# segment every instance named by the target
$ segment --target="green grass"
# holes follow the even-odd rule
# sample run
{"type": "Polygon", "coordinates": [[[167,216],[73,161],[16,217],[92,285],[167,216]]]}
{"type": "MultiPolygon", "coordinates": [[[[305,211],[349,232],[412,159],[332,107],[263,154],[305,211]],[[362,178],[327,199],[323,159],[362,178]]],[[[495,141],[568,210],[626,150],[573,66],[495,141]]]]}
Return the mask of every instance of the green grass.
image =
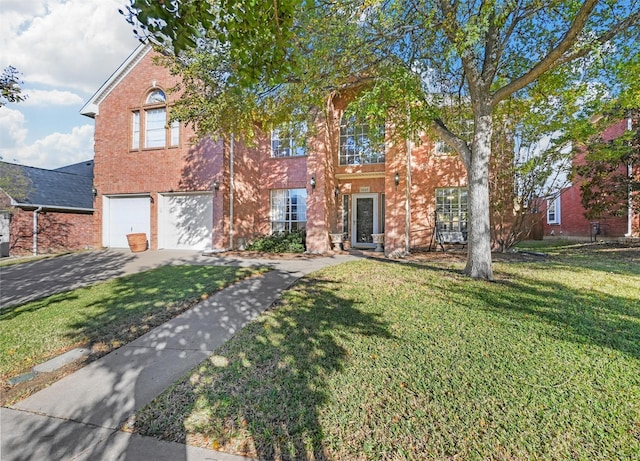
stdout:
{"type": "Polygon", "coordinates": [[[575,255],[567,253],[535,263],[519,262],[495,263],[496,283],[465,279],[458,263],[403,264],[384,261],[363,260],[317,272],[286,292],[281,303],[237,334],[208,360],[138,413],[133,427],[142,434],[270,459],[312,460],[533,459],[631,460],[640,458],[640,259],[638,251],[597,252],[575,255]]]}
{"type": "Polygon", "coordinates": [[[132,340],[191,306],[202,298],[240,279],[256,274],[258,270],[233,267],[199,266],[167,266],[149,271],[119,278],[92,286],[54,295],[43,299],[18,306],[0,310],[0,379],[4,380],[69,349],[80,346],[91,347],[98,351],[106,351],[132,340]]]}

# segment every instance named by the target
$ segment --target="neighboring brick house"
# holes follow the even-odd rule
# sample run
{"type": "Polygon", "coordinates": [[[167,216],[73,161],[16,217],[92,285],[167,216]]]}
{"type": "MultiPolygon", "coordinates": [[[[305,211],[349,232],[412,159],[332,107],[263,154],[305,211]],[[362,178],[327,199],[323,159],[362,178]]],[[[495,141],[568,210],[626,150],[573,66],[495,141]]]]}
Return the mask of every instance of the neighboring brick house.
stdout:
{"type": "MultiPolygon", "coordinates": [[[[585,217],[586,211],[582,204],[582,197],[580,187],[580,178],[576,177],[568,187],[562,189],[557,196],[542,203],[541,210],[545,217],[543,229],[544,237],[555,237],[598,240],[637,236],[640,236],[640,216],[629,210],[626,216],[604,216],[597,219],[589,219],[585,217]]],[[[626,118],[614,124],[605,130],[602,135],[602,139],[606,142],[620,137],[627,130],[638,129],[631,118],[626,118]]],[[[575,166],[584,164],[585,158],[585,152],[579,152],[573,160],[575,166]]],[[[628,165],[620,165],[619,172],[624,175],[628,174],[628,165]]]]}
{"type": "Polygon", "coordinates": [[[51,253],[84,249],[93,245],[93,198],[92,193],[93,171],[93,161],[89,160],[54,170],[43,169],[0,162],[0,168],[3,176],[9,176],[9,184],[21,184],[13,190],[0,191],[0,241],[2,245],[2,256],[51,253]]]}
{"type": "Polygon", "coordinates": [[[280,230],[307,229],[307,252],[322,253],[331,250],[330,233],[343,233],[351,247],[374,248],[372,234],[384,234],[386,253],[430,246],[434,225],[434,213],[437,207],[442,230],[466,232],[466,173],[461,161],[440,143],[433,143],[426,139],[422,144],[385,142],[383,146],[375,146],[368,138],[368,127],[342,117],[348,101],[337,96],[329,100],[331,119],[322,122],[303,146],[284,128],[260,136],[250,149],[238,140],[234,142],[210,140],[192,144],[193,130],[182,124],[166,125],[172,104],[179,96],[169,90],[179,81],[167,69],[153,63],[154,52],[149,46],[140,46],[120,67],[84,106],[81,113],[95,119],[95,188],[97,192],[94,217],[95,245],[107,247],[127,247],[126,233],[146,232],[150,249],[188,249],[219,251],[242,247],[257,236],[280,230]]]}

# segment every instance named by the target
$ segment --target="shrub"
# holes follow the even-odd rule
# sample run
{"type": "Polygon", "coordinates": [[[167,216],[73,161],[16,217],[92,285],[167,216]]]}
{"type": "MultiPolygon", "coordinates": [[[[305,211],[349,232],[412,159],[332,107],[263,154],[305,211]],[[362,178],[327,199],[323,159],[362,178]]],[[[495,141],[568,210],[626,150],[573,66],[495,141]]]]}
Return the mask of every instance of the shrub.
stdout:
{"type": "Polygon", "coordinates": [[[278,232],[268,235],[258,237],[247,245],[246,249],[250,251],[255,251],[273,253],[301,253],[305,251],[305,232],[301,230],[286,232],[278,232]]]}

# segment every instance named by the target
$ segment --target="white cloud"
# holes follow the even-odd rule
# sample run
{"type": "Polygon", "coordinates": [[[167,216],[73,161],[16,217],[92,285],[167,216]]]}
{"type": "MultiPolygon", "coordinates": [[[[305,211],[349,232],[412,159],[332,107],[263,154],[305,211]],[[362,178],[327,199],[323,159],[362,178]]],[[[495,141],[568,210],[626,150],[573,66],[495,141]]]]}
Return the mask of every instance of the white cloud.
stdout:
{"type": "Polygon", "coordinates": [[[77,94],[68,91],[54,90],[23,89],[23,93],[27,95],[27,98],[24,102],[20,103],[25,106],[60,106],[71,105],[82,106],[85,102],[83,98],[77,94]]]}
{"type": "Polygon", "coordinates": [[[22,112],[5,107],[1,107],[0,110],[0,137],[3,145],[10,144],[23,144],[27,135],[27,130],[25,127],[25,118],[22,112]]]}
{"type": "Polygon", "coordinates": [[[25,82],[77,89],[90,94],[98,88],[117,67],[133,50],[137,43],[131,31],[131,27],[117,11],[127,2],[123,0],[43,0],[20,2],[14,0],[3,5],[3,30],[0,34],[3,52],[0,61],[2,67],[10,64],[22,72],[25,82]],[[5,29],[4,22],[12,24],[5,29]]]}
{"type": "MultiPolygon", "coordinates": [[[[0,154],[5,161],[14,161],[21,164],[49,169],[56,168],[93,158],[93,137],[94,129],[92,125],[74,126],[70,133],[53,133],[28,145],[18,142],[11,147],[0,149],[0,154]]],[[[0,119],[0,129],[4,129],[4,125],[0,119]]]]}

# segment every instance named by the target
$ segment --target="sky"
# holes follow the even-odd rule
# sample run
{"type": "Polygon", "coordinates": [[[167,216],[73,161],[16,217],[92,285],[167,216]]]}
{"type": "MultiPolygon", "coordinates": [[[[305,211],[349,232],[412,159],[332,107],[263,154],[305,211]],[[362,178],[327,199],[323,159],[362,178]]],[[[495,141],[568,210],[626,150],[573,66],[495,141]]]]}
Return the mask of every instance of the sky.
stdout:
{"type": "Polygon", "coordinates": [[[0,156],[3,161],[42,168],[53,169],[93,158],[93,143],[94,123],[92,119],[80,114],[80,110],[91,97],[138,45],[130,26],[117,11],[127,4],[127,0],[0,0],[0,71],[10,65],[18,69],[21,74],[23,94],[28,95],[27,101],[0,106],[0,156]]]}

